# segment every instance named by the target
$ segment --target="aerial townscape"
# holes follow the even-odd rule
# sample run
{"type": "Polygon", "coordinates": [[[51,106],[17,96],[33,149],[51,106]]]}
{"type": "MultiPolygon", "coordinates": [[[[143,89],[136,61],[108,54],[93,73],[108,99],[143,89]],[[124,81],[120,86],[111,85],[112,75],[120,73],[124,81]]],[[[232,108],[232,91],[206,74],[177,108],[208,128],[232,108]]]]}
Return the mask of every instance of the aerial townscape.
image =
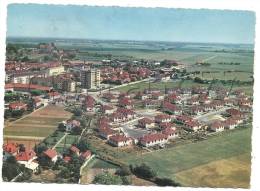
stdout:
{"type": "Polygon", "coordinates": [[[199,43],[116,40],[101,40],[50,38],[8,37],[6,41],[4,127],[3,164],[2,175],[4,181],[17,182],[30,182],[127,185],[148,186],[235,187],[249,188],[251,167],[251,142],[253,95],[253,68],[254,50],[252,44],[199,43]]]}

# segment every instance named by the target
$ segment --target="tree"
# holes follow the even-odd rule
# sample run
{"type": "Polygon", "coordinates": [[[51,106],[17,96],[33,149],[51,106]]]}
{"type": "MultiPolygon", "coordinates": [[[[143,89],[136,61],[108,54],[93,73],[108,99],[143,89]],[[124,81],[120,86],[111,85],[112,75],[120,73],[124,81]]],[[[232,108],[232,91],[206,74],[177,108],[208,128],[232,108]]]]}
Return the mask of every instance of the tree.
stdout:
{"type": "Polygon", "coordinates": [[[171,179],[167,178],[157,178],[156,177],[155,182],[158,186],[176,186],[174,187],[179,186],[180,186],[180,184],[176,182],[171,179]]]}
{"type": "Polygon", "coordinates": [[[74,115],[77,116],[81,116],[82,114],[82,110],[79,108],[77,108],[73,110],[74,115]]]}
{"type": "Polygon", "coordinates": [[[85,151],[89,150],[90,144],[89,146],[89,142],[88,144],[86,140],[80,140],[78,144],[76,146],[81,152],[85,152],[85,151]]]}
{"type": "Polygon", "coordinates": [[[116,171],[116,174],[120,176],[127,176],[131,175],[131,172],[128,166],[122,166],[121,168],[116,171]]]}
{"type": "Polygon", "coordinates": [[[111,173],[106,172],[96,175],[93,181],[94,184],[98,184],[111,185],[121,185],[123,183],[121,178],[119,176],[110,174],[111,173]]]}
{"type": "Polygon", "coordinates": [[[48,149],[46,145],[47,144],[42,143],[40,144],[35,146],[34,150],[38,156],[39,155],[43,153],[42,152],[46,151],[48,149]]]}
{"type": "Polygon", "coordinates": [[[70,177],[70,172],[68,168],[64,167],[60,172],[58,175],[58,177],[65,178],[65,179],[70,177]]]}
{"type": "Polygon", "coordinates": [[[150,167],[144,163],[143,163],[139,166],[134,167],[133,171],[135,175],[145,179],[151,179],[155,177],[156,177],[157,173],[153,170],[150,168],[152,167],[150,167]]]}
{"type": "Polygon", "coordinates": [[[64,124],[62,123],[61,122],[58,126],[58,130],[62,132],[65,132],[66,130],[66,128],[64,124]]]}
{"type": "Polygon", "coordinates": [[[11,111],[11,116],[14,117],[19,117],[23,115],[24,111],[25,110],[15,110],[11,111]]]}
{"type": "Polygon", "coordinates": [[[38,96],[43,94],[43,91],[39,90],[31,90],[31,92],[30,92],[32,96],[38,96]]]}
{"type": "Polygon", "coordinates": [[[130,176],[123,176],[121,177],[122,181],[122,184],[125,185],[131,185],[132,183],[132,177],[130,176]]]}

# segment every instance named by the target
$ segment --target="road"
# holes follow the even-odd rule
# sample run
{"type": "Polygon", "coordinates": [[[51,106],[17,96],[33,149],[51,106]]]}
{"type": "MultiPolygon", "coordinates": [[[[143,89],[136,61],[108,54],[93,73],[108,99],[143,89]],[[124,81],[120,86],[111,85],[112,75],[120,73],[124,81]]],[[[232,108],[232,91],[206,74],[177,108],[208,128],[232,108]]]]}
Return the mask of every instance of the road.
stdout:
{"type": "Polygon", "coordinates": [[[207,123],[209,120],[209,116],[216,115],[218,115],[222,113],[228,109],[232,108],[230,107],[226,107],[227,106],[220,108],[220,109],[209,112],[208,112],[205,114],[200,115],[195,117],[194,119],[196,119],[201,122],[207,123]]]}
{"type": "Polygon", "coordinates": [[[17,139],[24,139],[28,140],[26,139],[31,140],[41,140],[45,139],[45,137],[41,137],[27,136],[18,136],[8,135],[4,135],[4,138],[17,139]]]}
{"type": "Polygon", "coordinates": [[[68,134],[69,133],[65,133],[63,137],[61,137],[59,141],[51,148],[54,149],[61,143],[64,138],[65,140],[65,138],[68,134]]]}

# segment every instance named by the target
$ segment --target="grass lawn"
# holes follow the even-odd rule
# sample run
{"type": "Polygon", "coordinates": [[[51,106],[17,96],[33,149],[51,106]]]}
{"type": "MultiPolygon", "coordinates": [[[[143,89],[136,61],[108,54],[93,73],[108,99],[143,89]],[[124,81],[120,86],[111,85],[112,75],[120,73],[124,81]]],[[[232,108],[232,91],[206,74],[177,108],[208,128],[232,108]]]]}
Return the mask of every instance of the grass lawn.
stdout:
{"type": "Polygon", "coordinates": [[[175,178],[176,173],[186,170],[215,161],[232,157],[240,155],[246,153],[251,152],[251,128],[244,128],[246,129],[236,130],[232,132],[228,132],[220,136],[210,138],[207,140],[198,142],[191,144],[182,145],[180,146],[153,152],[141,155],[133,155],[126,158],[121,158],[121,160],[125,160],[130,164],[139,164],[143,162],[149,165],[158,172],[158,176],[165,177],[175,178]]]}
{"type": "Polygon", "coordinates": [[[181,182],[184,186],[201,187],[222,187],[231,188],[229,187],[238,188],[249,188],[250,181],[251,167],[251,160],[250,151],[248,153],[225,159],[214,161],[207,164],[195,167],[191,169],[182,171],[176,174],[176,181],[181,182]]]}

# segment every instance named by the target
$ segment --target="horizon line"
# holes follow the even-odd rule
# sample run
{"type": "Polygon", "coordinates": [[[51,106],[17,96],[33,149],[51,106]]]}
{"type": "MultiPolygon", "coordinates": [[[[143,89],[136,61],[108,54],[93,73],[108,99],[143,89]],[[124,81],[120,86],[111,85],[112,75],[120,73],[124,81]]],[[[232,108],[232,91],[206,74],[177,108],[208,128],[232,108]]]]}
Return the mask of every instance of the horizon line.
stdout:
{"type": "Polygon", "coordinates": [[[144,42],[163,42],[168,43],[166,42],[175,43],[193,43],[210,44],[226,44],[243,45],[254,45],[255,43],[256,42],[251,43],[235,42],[218,42],[210,41],[206,42],[196,41],[174,41],[156,40],[142,40],[124,39],[113,39],[95,38],[87,38],[69,37],[45,37],[27,36],[6,36],[6,40],[9,38],[24,38],[47,39],[55,39],[57,40],[62,39],[67,40],[65,39],[72,40],[87,40],[112,41],[127,41],[144,42]]]}

